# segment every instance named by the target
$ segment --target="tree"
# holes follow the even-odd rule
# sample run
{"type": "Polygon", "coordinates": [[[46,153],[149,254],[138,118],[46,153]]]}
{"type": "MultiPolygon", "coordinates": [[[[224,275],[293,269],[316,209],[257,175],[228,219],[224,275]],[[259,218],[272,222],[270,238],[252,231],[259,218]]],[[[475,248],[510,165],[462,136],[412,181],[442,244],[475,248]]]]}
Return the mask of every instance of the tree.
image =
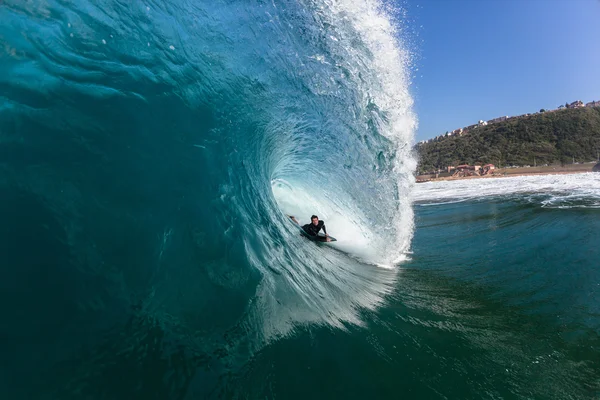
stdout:
{"type": "Polygon", "coordinates": [[[569,104],[567,101],[565,104],[566,109],[567,108],[569,108],[569,104]]]}
{"type": "Polygon", "coordinates": [[[416,148],[420,156],[419,171],[429,171],[434,168],[478,161],[503,165],[514,164],[518,165],[529,164],[535,159],[536,164],[572,163],[573,159],[590,161],[598,158],[600,153],[600,107],[596,108],[571,108],[559,113],[547,112],[543,115],[539,114],[526,118],[519,118],[488,125],[472,131],[469,135],[448,137],[443,140],[428,142],[416,148]]]}
{"type": "Polygon", "coordinates": [[[540,113],[546,112],[546,110],[542,108],[541,110],[540,108],[540,113]]]}

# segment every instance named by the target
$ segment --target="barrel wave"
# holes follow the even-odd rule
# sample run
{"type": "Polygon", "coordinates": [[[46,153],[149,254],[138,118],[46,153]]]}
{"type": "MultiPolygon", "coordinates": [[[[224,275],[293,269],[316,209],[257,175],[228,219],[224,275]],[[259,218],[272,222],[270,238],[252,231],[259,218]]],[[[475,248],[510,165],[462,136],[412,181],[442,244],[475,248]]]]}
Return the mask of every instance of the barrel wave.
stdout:
{"type": "Polygon", "coordinates": [[[416,121],[408,88],[410,55],[400,41],[399,25],[379,1],[147,1],[7,1],[0,5],[0,181],[3,229],[0,237],[7,262],[0,268],[2,307],[10,334],[0,347],[8,362],[1,381],[14,396],[32,398],[49,389],[58,396],[93,393],[112,398],[149,393],[163,397],[188,395],[215,396],[215,382],[269,342],[293,332],[298,326],[361,324],[360,310],[378,307],[396,279],[394,267],[411,245],[413,218],[409,196],[415,162],[410,150],[416,121]],[[338,238],[337,244],[316,244],[301,238],[285,214],[294,214],[305,224],[312,213],[325,220],[329,232],[338,238]]]}

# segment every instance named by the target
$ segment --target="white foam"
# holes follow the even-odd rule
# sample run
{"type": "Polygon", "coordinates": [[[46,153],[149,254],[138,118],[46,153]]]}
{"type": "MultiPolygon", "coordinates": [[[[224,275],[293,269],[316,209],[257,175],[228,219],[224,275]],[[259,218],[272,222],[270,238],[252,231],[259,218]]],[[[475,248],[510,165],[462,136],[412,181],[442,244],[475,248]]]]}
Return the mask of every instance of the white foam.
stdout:
{"type": "Polygon", "coordinates": [[[468,179],[462,180],[429,182],[417,184],[413,193],[414,200],[420,203],[432,204],[448,203],[479,199],[494,196],[525,195],[533,201],[539,201],[543,206],[570,207],[576,202],[575,206],[600,207],[600,173],[583,173],[581,174],[544,175],[479,179],[468,179]],[[577,203],[585,200],[585,203],[577,203]]]}
{"type": "Polygon", "coordinates": [[[367,262],[374,262],[376,254],[372,251],[372,239],[374,235],[364,226],[356,222],[358,218],[350,214],[348,210],[344,210],[332,202],[323,197],[309,194],[306,190],[294,186],[289,182],[281,179],[277,179],[272,182],[273,194],[280,208],[285,214],[295,216],[301,226],[310,222],[310,217],[314,214],[324,221],[329,234],[339,241],[329,243],[334,247],[367,262]]]}
{"type": "Polygon", "coordinates": [[[365,101],[375,103],[379,111],[370,116],[377,125],[377,131],[392,140],[396,145],[396,154],[394,158],[394,177],[397,189],[397,212],[390,222],[392,229],[385,232],[387,247],[382,244],[380,257],[386,257],[386,264],[400,258],[409,249],[414,229],[412,206],[409,194],[414,183],[413,172],[416,167],[416,161],[410,150],[418,120],[412,110],[413,100],[409,92],[411,56],[402,42],[398,25],[393,25],[393,19],[380,0],[365,0],[361,1],[349,0],[324,0],[324,6],[332,24],[337,30],[334,36],[340,41],[332,41],[334,47],[341,46],[332,52],[342,52],[344,59],[350,61],[347,66],[365,101]],[[368,53],[357,50],[355,36],[360,45],[368,47],[368,53]]]}

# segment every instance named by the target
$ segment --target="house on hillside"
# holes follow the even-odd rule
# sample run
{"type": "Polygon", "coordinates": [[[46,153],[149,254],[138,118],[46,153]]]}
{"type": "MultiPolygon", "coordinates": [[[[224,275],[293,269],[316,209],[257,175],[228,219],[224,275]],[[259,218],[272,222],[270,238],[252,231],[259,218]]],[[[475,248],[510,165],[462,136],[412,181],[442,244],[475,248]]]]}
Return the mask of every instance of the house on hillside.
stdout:
{"type": "Polygon", "coordinates": [[[456,167],[452,166],[447,166],[447,172],[450,173],[456,169],[456,167]]]}
{"type": "Polygon", "coordinates": [[[584,103],[582,101],[578,100],[574,102],[569,104],[568,107],[569,108],[579,108],[584,107],[584,103]]]}
{"type": "Polygon", "coordinates": [[[487,126],[488,124],[488,122],[487,121],[479,120],[478,122],[478,126],[487,126]]]}
{"type": "Polygon", "coordinates": [[[585,107],[600,107],[600,101],[592,101],[587,103],[586,102],[585,107]]]}

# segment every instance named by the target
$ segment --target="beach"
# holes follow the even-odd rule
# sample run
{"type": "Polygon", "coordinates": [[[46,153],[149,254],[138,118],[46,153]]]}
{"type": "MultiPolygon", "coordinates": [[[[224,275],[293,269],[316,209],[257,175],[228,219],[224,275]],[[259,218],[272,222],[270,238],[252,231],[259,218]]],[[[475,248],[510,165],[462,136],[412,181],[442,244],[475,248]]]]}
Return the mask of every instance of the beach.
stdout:
{"type": "Polygon", "coordinates": [[[417,183],[433,181],[461,180],[468,179],[482,179],[504,177],[544,175],[573,174],[591,172],[597,162],[586,163],[559,165],[525,167],[505,168],[500,168],[493,170],[492,174],[484,175],[477,175],[464,177],[452,176],[446,172],[438,174],[438,177],[432,174],[425,174],[416,176],[417,183]]]}

